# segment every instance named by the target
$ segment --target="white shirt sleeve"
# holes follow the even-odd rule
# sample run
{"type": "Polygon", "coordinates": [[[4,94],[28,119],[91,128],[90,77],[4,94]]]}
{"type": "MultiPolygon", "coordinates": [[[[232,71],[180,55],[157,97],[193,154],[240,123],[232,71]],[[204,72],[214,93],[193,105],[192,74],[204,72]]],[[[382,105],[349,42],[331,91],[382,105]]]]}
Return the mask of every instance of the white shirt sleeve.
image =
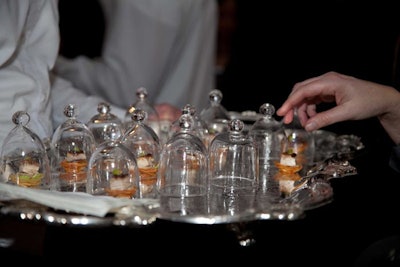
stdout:
{"type": "Polygon", "coordinates": [[[136,101],[135,91],[140,87],[145,87],[148,92],[148,100],[150,104],[168,103],[180,108],[187,104],[191,104],[201,111],[208,103],[208,93],[214,88],[217,18],[217,5],[215,0],[171,0],[167,1],[149,0],[128,1],[124,0],[101,0],[106,22],[105,37],[101,58],[93,59],[82,56],[73,59],[59,58],[56,64],[56,72],[63,77],[73,82],[74,86],[91,95],[100,95],[109,102],[126,108],[136,101]]]}
{"type": "MultiPolygon", "coordinates": [[[[108,103],[101,97],[92,95],[90,96],[75,88],[73,86],[70,82],[56,75],[52,74],[51,79],[52,83],[51,100],[53,107],[52,119],[54,127],[54,130],[62,123],[68,118],[64,114],[64,108],[69,104],[74,104],[77,108],[77,119],[83,123],[87,123],[94,115],[98,114],[97,108],[99,103],[104,102],[108,103]]],[[[110,112],[115,115],[123,121],[125,115],[126,109],[114,105],[110,105],[110,112]]]]}
{"type": "Polygon", "coordinates": [[[0,0],[0,7],[0,126],[0,142],[2,143],[9,132],[15,126],[12,122],[12,115],[18,111],[26,111],[30,116],[30,122],[27,126],[43,139],[51,136],[53,128],[50,121],[51,107],[49,98],[50,94],[49,71],[53,66],[58,53],[59,39],[57,1],[45,0],[28,1],[24,0],[0,0]]]}

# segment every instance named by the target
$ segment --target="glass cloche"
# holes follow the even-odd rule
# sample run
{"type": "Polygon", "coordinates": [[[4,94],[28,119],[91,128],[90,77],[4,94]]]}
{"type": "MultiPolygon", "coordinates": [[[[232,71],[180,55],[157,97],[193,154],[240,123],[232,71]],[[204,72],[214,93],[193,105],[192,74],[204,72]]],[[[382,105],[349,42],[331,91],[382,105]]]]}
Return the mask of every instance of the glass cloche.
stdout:
{"type": "Polygon", "coordinates": [[[141,197],[146,198],[156,198],[156,190],[155,186],[157,177],[157,173],[159,165],[159,157],[161,146],[158,136],[153,129],[144,123],[146,119],[147,111],[136,108],[132,114],[132,123],[121,138],[121,142],[135,155],[139,169],[140,177],[141,197]]]}
{"type": "Polygon", "coordinates": [[[100,102],[97,108],[98,114],[95,115],[88,121],[87,126],[92,132],[96,141],[96,144],[99,145],[105,141],[116,140],[122,136],[123,132],[123,128],[122,121],[115,115],[111,111],[110,105],[108,103],[100,102]]]}
{"type": "Polygon", "coordinates": [[[160,164],[157,183],[157,190],[159,195],[162,212],[183,215],[188,215],[199,214],[203,215],[207,213],[208,169],[208,155],[207,150],[202,140],[192,132],[193,121],[190,117],[183,114],[179,120],[179,130],[173,134],[173,135],[162,148],[160,159],[160,164]]]}
{"type": "Polygon", "coordinates": [[[210,171],[210,210],[214,213],[227,213],[231,215],[241,212],[247,211],[253,208],[256,192],[258,185],[258,159],[257,146],[253,139],[244,133],[244,122],[238,119],[233,119],[228,123],[229,131],[217,134],[209,145],[210,171]]]}
{"type": "Polygon", "coordinates": [[[28,126],[30,119],[30,117],[28,113],[24,111],[19,111],[13,114],[12,120],[15,126],[8,134],[4,140],[2,145],[1,156],[1,181],[24,187],[44,189],[52,189],[52,184],[49,160],[44,144],[38,136],[28,126]]]}
{"type": "Polygon", "coordinates": [[[204,122],[207,127],[207,132],[206,145],[207,147],[216,134],[228,131],[229,127],[228,128],[228,123],[230,119],[229,113],[221,103],[223,96],[222,92],[217,89],[213,89],[209,94],[209,105],[200,112],[200,117],[204,122]]]}
{"type": "Polygon", "coordinates": [[[281,151],[281,141],[285,134],[283,130],[283,126],[281,122],[276,120],[274,117],[275,111],[275,107],[271,104],[265,103],[260,106],[259,111],[261,115],[251,126],[249,130],[249,134],[256,142],[259,148],[260,162],[267,165],[271,164],[275,160],[279,160],[281,151]]]}
{"type": "Polygon", "coordinates": [[[282,139],[282,153],[296,153],[296,162],[302,165],[304,171],[315,163],[314,161],[315,149],[315,142],[313,133],[306,131],[301,124],[297,114],[297,110],[295,110],[292,122],[289,124],[283,124],[283,126],[286,138],[282,139]]]}
{"type": "Polygon", "coordinates": [[[124,128],[125,130],[129,129],[134,122],[132,122],[132,114],[135,109],[139,109],[144,110],[147,114],[144,123],[153,129],[159,138],[162,143],[166,137],[165,133],[161,132],[160,118],[158,113],[156,109],[147,101],[148,93],[147,88],[141,87],[136,90],[136,100],[128,109],[125,116],[124,121],[124,128]]]}
{"type": "Polygon", "coordinates": [[[279,162],[281,155],[281,141],[285,136],[282,123],[274,118],[275,108],[272,104],[265,103],[260,106],[259,111],[261,115],[251,126],[248,133],[256,143],[258,149],[259,169],[259,179],[260,187],[263,192],[278,192],[278,183],[273,177],[276,171],[275,162],[279,162]]]}
{"type": "Polygon", "coordinates": [[[75,191],[86,192],[86,182],[89,160],[96,147],[96,142],[93,134],[85,124],[76,119],[76,109],[73,104],[69,104],[64,108],[64,113],[67,118],[66,121],[59,125],[53,134],[51,147],[52,151],[51,156],[51,165],[53,178],[57,180],[58,184],[58,190],[62,191],[77,192],[75,191]]]}
{"type": "MultiPolygon", "coordinates": [[[[187,116],[187,119],[191,121],[191,126],[193,133],[194,134],[198,136],[205,143],[206,141],[206,136],[207,132],[208,132],[206,123],[203,121],[197,113],[196,109],[193,105],[189,104],[187,104],[182,108],[182,112],[181,116],[187,116]]],[[[181,126],[180,124],[181,118],[178,118],[178,120],[174,121],[171,126],[171,131],[173,135],[176,132],[181,131],[181,126]]]]}
{"type": "Polygon", "coordinates": [[[89,171],[87,181],[87,193],[94,195],[99,195],[110,196],[120,198],[129,198],[131,199],[140,197],[139,172],[135,156],[130,150],[119,141],[114,141],[110,140],[103,143],[96,148],[90,159],[88,166],[89,171]]]}

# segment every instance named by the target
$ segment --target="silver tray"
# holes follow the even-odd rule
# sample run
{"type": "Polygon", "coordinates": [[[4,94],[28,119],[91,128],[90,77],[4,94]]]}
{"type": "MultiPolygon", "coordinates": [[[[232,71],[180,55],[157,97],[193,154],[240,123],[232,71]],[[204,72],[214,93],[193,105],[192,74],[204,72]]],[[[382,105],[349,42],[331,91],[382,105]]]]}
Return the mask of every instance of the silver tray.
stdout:
{"type": "Polygon", "coordinates": [[[316,148],[315,162],[301,178],[306,180],[305,186],[294,192],[288,197],[266,194],[260,190],[256,195],[252,204],[234,213],[224,211],[218,212],[189,214],[171,213],[160,211],[159,205],[155,205],[153,201],[148,204],[135,205],[135,208],[129,207],[123,207],[112,212],[103,217],[81,214],[59,210],[24,199],[0,199],[0,216],[14,216],[22,220],[43,221],[48,224],[61,225],[94,227],[109,226],[140,227],[151,224],[157,220],[164,220],[196,224],[210,224],[237,223],[258,220],[296,220],[304,217],[307,210],[315,209],[330,203],[333,199],[333,190],[330,184],[330,179],[341,178],[357,174],[357,170],[349,163],[363,147],[359,137],[352,135],[337,135],[331,132],[320,130],[314,133],[316,148]]]}

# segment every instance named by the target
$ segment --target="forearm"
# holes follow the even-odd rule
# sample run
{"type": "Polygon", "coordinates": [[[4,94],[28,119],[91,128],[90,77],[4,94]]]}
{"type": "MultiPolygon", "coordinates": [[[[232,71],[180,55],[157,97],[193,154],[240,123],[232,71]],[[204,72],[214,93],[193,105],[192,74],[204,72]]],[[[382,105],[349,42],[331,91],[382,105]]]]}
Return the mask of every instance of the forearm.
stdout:
{"type": "Polygon", "coordinates": [[[385,112],[378,116],[378,118],[380,122],[383,127],[395,144],[400,144],[400,93],[396,90],[391,97],[390,95],[390,100],[386,105],[386,112],[385,112]]]}
{"type": "MultiPolygon", "coordinates": [[[[396,114],[392,114],[390,115],[387,114],[383,116],[378,117],[380,122],[383,127],[395,144],[399,145],[400,143],[400,114],[394,115],[396,114]]],[[[400,105],[399,107],[399,112],[400,110],[400,105]]]]}

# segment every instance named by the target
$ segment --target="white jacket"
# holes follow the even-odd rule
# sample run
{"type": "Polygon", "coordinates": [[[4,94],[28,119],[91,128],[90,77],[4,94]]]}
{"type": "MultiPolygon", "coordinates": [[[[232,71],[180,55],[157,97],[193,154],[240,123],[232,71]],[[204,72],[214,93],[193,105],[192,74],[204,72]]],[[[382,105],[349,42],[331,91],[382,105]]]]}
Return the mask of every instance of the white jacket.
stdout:
{"type": "Polygon", "coordinates": [[[20,110],[27,111],[31,118],[29,126],[34,131],[42,138],[51,136],[53,128],[51,118],[49,71],[53,66],[58,52],[59,34],[57,21],[58,21],[57,5],[55,1],[39,0],[32,1],[20,0],[0,0],[0,7],[0,129],[0,142],[2,143],[5,137],[14,126],[11,119],[13,114],[20,110]]]}
{"type": "MultiPolygon", "coordinates": [[[[93,115],[97,114],[97,104],[105,100],[97,96],[87,96],[73,87],[69,82],[56,77],[50,78],[52,69],[58,54],[59,42],[58,9],[56,0],[0,0],[0,146],[6,136],[15,125],[12,122],[12,115],[18,111],[26,111],[30,116],[30,122],[27,126],[43,139],[51,137],[55,128],[66,119],[63,114],[64,106],[71,103],[77,105],[79,118],[83,122],[87,122],[93,115]]],[[[123,117],[125,110],[111,105],[112,112],[118,116],[123,117]]]]}
{"type": "Polygon", "coordinates": [[[101,96],[111,103],[126,108],[136,101],[135,91],[140,87],[145,87],[148,92],[148,101],[152,104],[168,103],[180,108],[187,104],[193,104],[197,110],[201,110],[208,105],[208,93],[215,87],[215,64],[217,21],[217,0],[112,0],[100,0],[105,16],[106,25],[105,38],[103,45],[102,57],[94,60],[83,56],[73,59],[59,58],[56,64],[56,72],[61,76],[73,82],[75,86],[88,94],[101,96]]]}

